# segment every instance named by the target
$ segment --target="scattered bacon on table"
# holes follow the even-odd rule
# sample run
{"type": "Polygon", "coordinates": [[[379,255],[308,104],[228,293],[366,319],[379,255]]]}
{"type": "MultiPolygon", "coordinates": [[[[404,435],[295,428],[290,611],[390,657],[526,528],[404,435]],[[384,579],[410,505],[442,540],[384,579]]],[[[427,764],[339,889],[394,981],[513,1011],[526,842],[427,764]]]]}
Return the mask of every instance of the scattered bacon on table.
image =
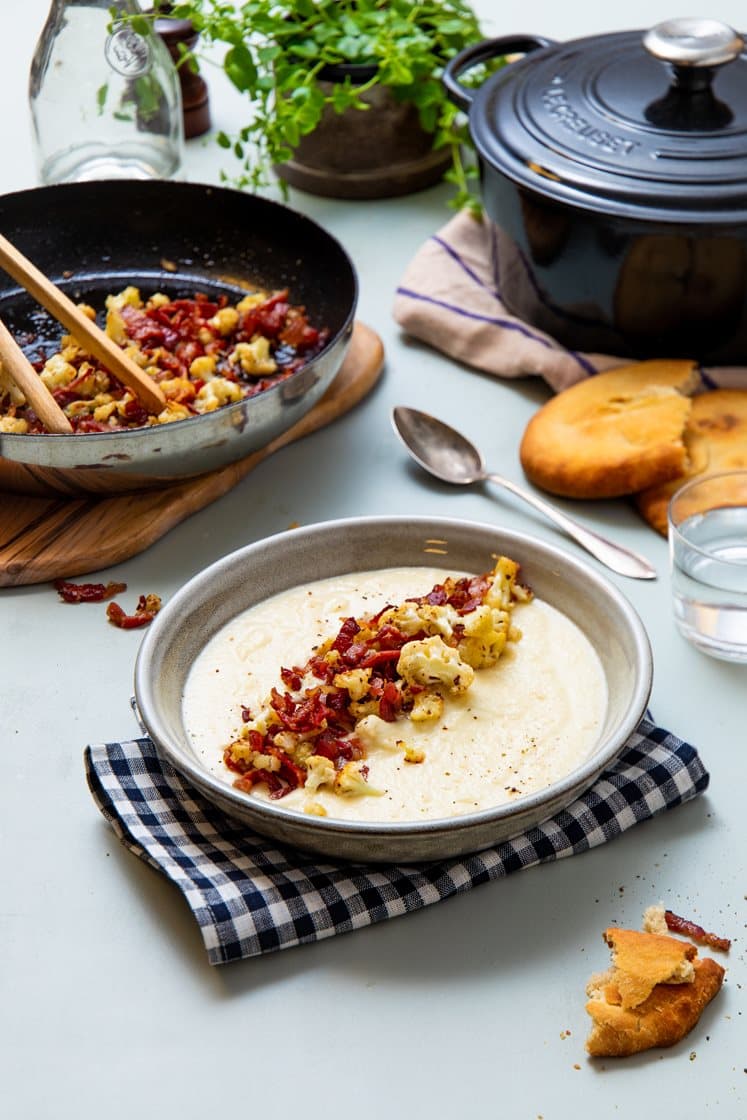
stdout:
{"type": "Polygon", "coordinates": [[[114,626],[121,629],[133,629],[142,627],[150,624],[161,607],[161,598],[154,594],[139,596],[135,611],[131,614],[127,614],[115,601],[108,604],[107,611],[107,617],[114,626]]]}
{"type": "Polygon", "coordinates": [[[684,935],[699,944],[706,945],[716,950],[727,951],[731,948],[731,940],[706,931],[703,927],[688,919],[682,917],[669,910],[665,910],[665,919],[667,927],[670,931],[684,935]]]}
{"type": "MultiPolygon", "coordinates": [[[[94,583],[80,583],[59,579],[53,585],[62,599],[68,603],[90,603],[110,600],[127,590],[127,584],[122,582],[94,583]]],[[[139,596],[135,611],[129,615],[116,601],[109,602],[107,608],[107,618],[116,627],[122,629],[131,629],[143,627],[152,622],[161,607],[161,598],[153,592],[139,596]]]]}
{"type": "Polygon", "coordinates": [[[127,590],[127,583],[110,582],[106,584],[100,583],[76,583],[60,579],[53,582],[54,586],[61,598],[67,603],[100,602],[110,599],[127,590]]]}

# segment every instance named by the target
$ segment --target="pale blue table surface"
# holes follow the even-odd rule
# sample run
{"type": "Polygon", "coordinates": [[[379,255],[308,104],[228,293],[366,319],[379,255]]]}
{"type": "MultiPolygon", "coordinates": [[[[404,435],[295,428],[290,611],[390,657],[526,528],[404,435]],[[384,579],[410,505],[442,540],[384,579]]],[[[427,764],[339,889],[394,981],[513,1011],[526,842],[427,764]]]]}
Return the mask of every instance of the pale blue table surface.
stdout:
{"type": "MultiPolygon", "coordinates": [[[[648,627],[656,661],[652,706],[657,721],[698,746],[712,779],[708,794],[592,853],[490,885],[415,915],[324,943],[218,969],[209,967],[196,926],[176,890],[120,847],[93,805],[85,784],[81,754],[86,743],[132,736],[137,730],[128,706],[139,634],[113,631],[94,610],[62,610],[50,585],[0,591],[2,686],[0,693],[3,882],[0,921],[2,1036],[0,1071],[4,1115],[15,1120],[224,1116],[338,1118],[502,1116],[524,1120],[658,1115],[742,1119],[747,1115],[747,1052],[744,1017],[747,856],[744,789],[747,782],[746,669],[705,658],[678,637],[670,613],[666,546],[623,501],[572,507],[580,520],[649,555],[662,574],[654,584],[611,577],[635,605],[648,627]],[[601,931],[610,923],[638,925],[645,907],[659,900],[733,938],[726,987],[693,1036],[674,1049],[600,1067],[585,1058],[584,986],[590,972],[607,966],[601,931]]],[[[370,203],[337,202],[294,193],[290,202],[336,234],[356,262],[361,284],[359,316],[381,334],[387,354],[386,374],[370,397],[345,419],[272,457],[220,501],[186,521],[142,555],[101,574],[168,597],[191,576],[224,553],[289,526],[356,514],[431,513],[485,521],[527,531],[583,554],[527,509],[493,491],[451,491],[410,468],[390,429],[389,412],[399,402],[447,416],[483,446],[491,467],[521,482],[516,448],[525,423],[548,392],[538,380],[502,384],[403,338],[391,316],[392,295],[403,269],[420,244],[449,218],[446,186],[406,198],[370,203]]],[[[0,192],[35,186],[26,104],[27,65],[47,8],[46,0],[1,0],[7,29],[0,80],[4,109],[0,192]]],[[[654,23],[679,13],[663,2],[634,1],[614,11],[580,2],[484,3],[478,4],[487,34],[530,32],[560,39],[654,23]]],[[[185,177],[215,183],[227,157],[210,141],[196,140],[188,148],[185,177]]],[[[215,128],[232,129],[245,109],[217,71],[207,70],[215,128]]],[[[738,25],[744,8],[732,0],[710,13],[738,25]]]]}

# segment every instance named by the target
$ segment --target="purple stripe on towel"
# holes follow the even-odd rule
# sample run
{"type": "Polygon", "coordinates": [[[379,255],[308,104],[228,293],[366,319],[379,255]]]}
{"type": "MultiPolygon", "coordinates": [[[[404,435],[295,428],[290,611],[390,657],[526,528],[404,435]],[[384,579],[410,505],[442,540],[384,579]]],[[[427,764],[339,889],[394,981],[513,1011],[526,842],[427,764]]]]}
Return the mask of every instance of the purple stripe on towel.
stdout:
{"type": "Polygon", "coordinates": [[[467,263],[456,250],[438,235],[433,235],[431,239],[447,252],[471,280],[472,280],[482,289],[491,293],[498,301],[503,302],[501,295],[497,288],[486,283],[467,263]]]}
{"type": "MultiPolygon", "coordinates": [[[[438,235],[432,235],[431,239],[444,250],[476,285],[493,296],[503,307],[504,303],[499,287],[486,284],[481,278],[451,245],[438,235]]],[[[529,329],[513,321],[509,322],[499,319],[491,320],[485,317],[472,314],[453,305],[440,304],[457,313],[491,322],[504,328],[518,330],[526,336],[552,349],[564,349],[558,345],[553,346],[544,339],[531,333],[529,329]]],[[[592,376],[597,372],[593,366],[575,350],[565,351],[574,359],[587,376],[592,376]]],[[[418,297],[411,291],[398,288],[399,293],[437,303],[432,297],[422,296],[418,297]]],[[[493,252],[497,255],[498,247],[494,229],[492,227],[490,233],[493,244],[493,252]]],[[[527,269],[530,279],[541,302],[541,297],[531,271],[527,269]]],[[[526,268],[526,262],[521,255],[522,260],[526,268]]]]}
{"type": "Polygon", "coordinates": [[[397,294],[434,305],[466,318],[487,323],[503,329],[516,331],[532,341],[552,350],[559,350],[558,346],[546,339],[537,335],[529,328],[519,321],[481,314],[437,298],[402,287],[397,287],[397,294]]]}
{"type": "MultiPolygon", "coordinates": [[[[516,320],[500,318],[470,311],[462,307],[400,286],[396,290],[397,294],[409,298],[436,306],[466,318],[487,323],[503,329],[516,332],[533,342],[553,351],[562,351],[562,347],[536,334],[524,324],[516,320]]],[[[563,351],[574,359],[587,376],[593,376],[596,372],[593,366],[584,358],[575,351],[563,351]]]]}

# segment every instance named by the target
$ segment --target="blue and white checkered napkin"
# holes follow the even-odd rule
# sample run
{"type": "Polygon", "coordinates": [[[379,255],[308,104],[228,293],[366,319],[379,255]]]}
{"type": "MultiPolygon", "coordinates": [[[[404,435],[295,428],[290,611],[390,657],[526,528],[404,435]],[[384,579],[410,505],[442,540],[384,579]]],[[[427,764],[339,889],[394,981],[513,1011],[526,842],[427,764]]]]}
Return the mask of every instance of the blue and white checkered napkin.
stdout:
{"type": "Polygon", "coordinates": [[[695,748],[645,719],[615,762],[576,802],[538,827],[470,857],[408,866],[369,865],[327,862],[261,837],[208,802],[159,757],[149,738],[89,746],[85,752],[87,778],[94,800],[126,847],[170,878],[183,893],[200,927],[211,964],[218,964],[319,940],[407,913],[508,874],[596,847],[650,817],[694,798],[708,786],[709,777],[695,748]]]}

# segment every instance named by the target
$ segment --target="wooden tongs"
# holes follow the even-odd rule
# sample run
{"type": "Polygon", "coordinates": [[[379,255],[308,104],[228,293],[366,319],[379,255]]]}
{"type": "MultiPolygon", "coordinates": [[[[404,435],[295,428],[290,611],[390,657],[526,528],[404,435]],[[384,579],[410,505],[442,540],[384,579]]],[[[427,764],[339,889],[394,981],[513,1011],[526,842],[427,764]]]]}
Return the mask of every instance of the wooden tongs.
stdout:
{"type": "MultiPolygon", "coordinates": [[[[166,398],[157,383],[146,373],[103,331],[91,320],[8,240],[0,234],[0,266],[59,322],[71,332],[84,348],[130,389],[149,413],[157,414],[166,406],[166,398]]],[[[0,358],[6,371],[26,397],[41,420],[52,433],[68,433],[73,431],[69,421],[52,394],[38,375],[4,324],[0,321],[0,358]]]]}

